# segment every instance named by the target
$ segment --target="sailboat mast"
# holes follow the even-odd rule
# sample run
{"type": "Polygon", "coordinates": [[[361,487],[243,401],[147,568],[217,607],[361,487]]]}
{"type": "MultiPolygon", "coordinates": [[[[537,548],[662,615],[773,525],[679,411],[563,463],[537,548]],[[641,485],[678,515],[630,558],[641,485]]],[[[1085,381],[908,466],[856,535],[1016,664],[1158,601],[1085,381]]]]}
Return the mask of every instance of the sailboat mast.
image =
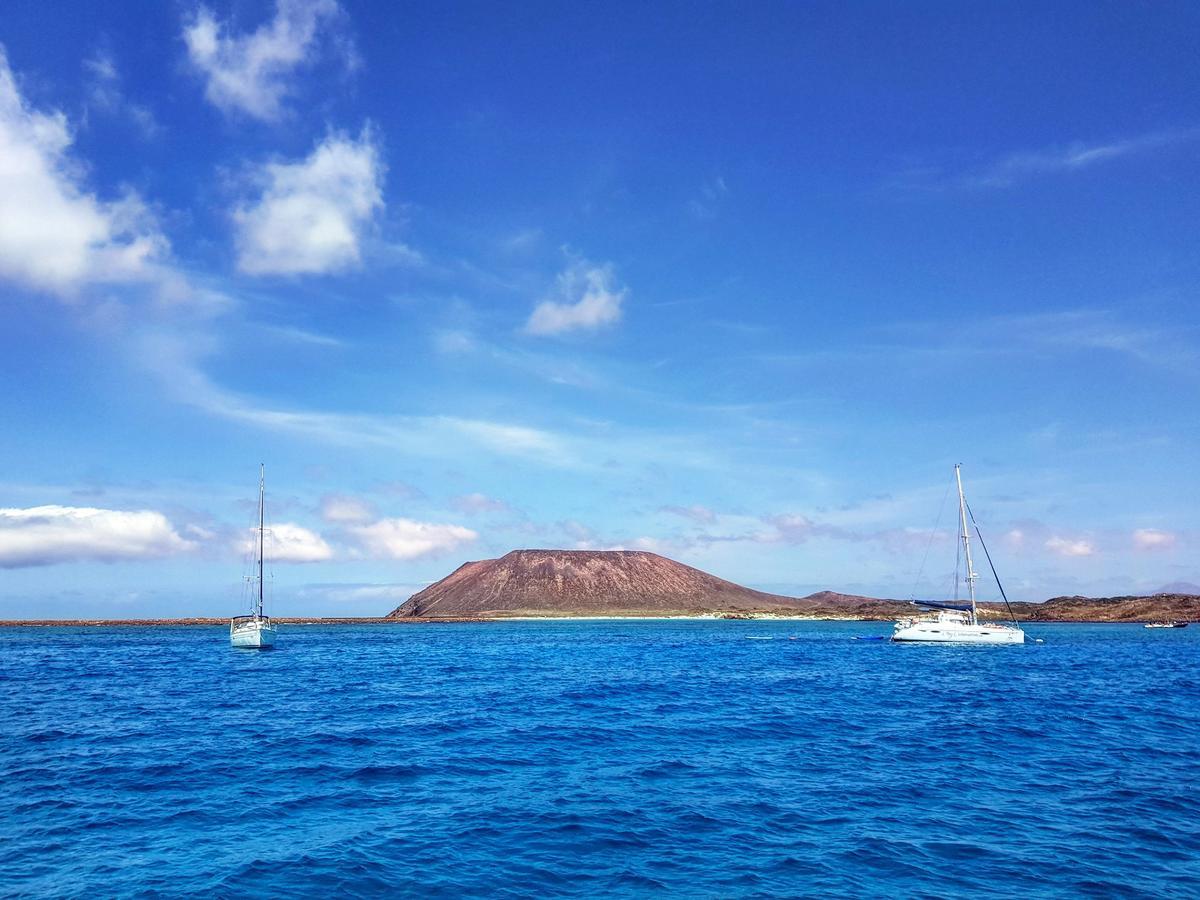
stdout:
{"type": "Polygon", "coordinates": [[[961,478],[961,464],[955,464],[955,473],[959,498],[960,512],[960,532],[964,551],[966,566],[966,576],[971,606],[971,620],[973,625],[977,620],[977,613],[974,583],[977,576],[973,568],[967,522],[966,507],[961,478]]]}
{"type": "Polygon", "coordinates": [[[265,464],[260,464],[259,531],[258,577],[258,597],[257,616],[261,618],[263,613],[264,580],[263,575],[263,552],[264,548],[265,520],[264,504],[265,498],[265,464]]]}

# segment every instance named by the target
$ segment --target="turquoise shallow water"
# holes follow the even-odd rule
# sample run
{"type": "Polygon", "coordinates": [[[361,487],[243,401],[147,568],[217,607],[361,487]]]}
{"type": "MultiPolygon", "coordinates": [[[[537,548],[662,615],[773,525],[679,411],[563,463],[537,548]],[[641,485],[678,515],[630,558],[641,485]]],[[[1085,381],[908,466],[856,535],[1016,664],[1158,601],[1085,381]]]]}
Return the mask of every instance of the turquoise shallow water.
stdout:
{"type": "Polygon", "coordinates": [[[729,896],[803,895],[1200,896],[1200,628],[1154,632],[1134,626],[1032,626],[1044,644],[1010,648],[904,646],[851,640],[852,635],[888,633],[884,624],[659,621],[402,626],[283,627],[275,652],[233,651],[223,628],[0,628],[0,894],[57,896],[422,894],[511,896],[567,894],[729,896]]]}

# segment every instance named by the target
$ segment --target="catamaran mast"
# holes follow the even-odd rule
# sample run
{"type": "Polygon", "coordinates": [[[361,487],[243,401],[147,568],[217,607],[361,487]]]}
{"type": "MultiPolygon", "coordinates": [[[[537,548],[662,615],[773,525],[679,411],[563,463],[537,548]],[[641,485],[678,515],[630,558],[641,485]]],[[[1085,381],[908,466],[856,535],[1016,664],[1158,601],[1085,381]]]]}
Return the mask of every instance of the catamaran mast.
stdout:
{"type": "Polygon", "coordinates": [[[973,625],[977,622],[977,613],[974,583],[978,576],[974,571],[972,562],[965,500],[961,478],[961,464],[955,464],[955,473],[959,498],[960,510],[960,532],[964,550],[966,565],[966,573],[965,577],[968,587],[971,606],[971,621],[973,625]]]}
{"type": "Polygon", "coordinates": [[[263,575],[264,525],[265,475],[265,465],[260,463],[260,486],[259,509],[260,514],[259,531],[258,576],[258,592],[257,617],[261,618],[263,613],[263,586],[264,582],[263,575]]]}

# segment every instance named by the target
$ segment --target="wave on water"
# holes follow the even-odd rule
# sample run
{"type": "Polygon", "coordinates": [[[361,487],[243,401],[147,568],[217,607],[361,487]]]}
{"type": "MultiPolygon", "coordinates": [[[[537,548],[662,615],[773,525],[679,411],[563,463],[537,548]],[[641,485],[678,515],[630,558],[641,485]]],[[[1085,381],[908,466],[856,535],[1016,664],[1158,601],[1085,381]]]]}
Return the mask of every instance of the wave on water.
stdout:
{"type": "Polygon", "coordinates": [[[864,623],[662,621],[498,622],[411,630],[379,626],[281,628],[279,653],[232,651],[222,628],[160,629],[144,642],[133,629],[0,629],[0,895],[328,896],[397,894],[488,895],[872,896],[974,894],[1200,896],[1200,678],[1200,628],[1157,635],[1133,626],[1029,626],[1046,644],[1009,648],[899,647],[871,640],[864,623]]]}

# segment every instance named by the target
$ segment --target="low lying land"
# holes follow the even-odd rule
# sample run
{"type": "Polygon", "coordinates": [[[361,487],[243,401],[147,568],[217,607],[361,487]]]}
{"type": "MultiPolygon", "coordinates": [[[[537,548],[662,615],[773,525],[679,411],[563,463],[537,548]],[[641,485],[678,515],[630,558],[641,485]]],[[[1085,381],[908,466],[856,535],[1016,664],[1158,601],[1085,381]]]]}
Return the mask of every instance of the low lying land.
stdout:
{"type": "MultiPolygon", "coordinates": [[[[830,621],[890,621],[919,611],[911,603],[824,592],[797,600],[804,605],[791,608],[766,607],[713,612],[692,608],[644,610],[635,609],[607,611],[603,614],[557,610],[521,610],[486,613],[481,615],[356,617],[273,617],[275,623],[291,625],[355,625],[372,624],[405,625],[494,622],[508,620],[558,620],[580,619],[603,620],[672,618],[685,619],[776,619],[830,621]]],[[[1016,619],[1021,622],[1066,623],[1139,623],[1161,621],[1200,622],[1200,596],[1177,594],[1104,598],[1058,597],[1041,603],[1016,601],[1011,605],[1016,619]]],[[[230,618],[194,617],[149,619],[68,619],[0,620],[0,627],[31,626],[227,626],[230,618]]],[[[980,614],[987,619],[1008,619],[1003,604],[980,604],[980,614]]]]}

